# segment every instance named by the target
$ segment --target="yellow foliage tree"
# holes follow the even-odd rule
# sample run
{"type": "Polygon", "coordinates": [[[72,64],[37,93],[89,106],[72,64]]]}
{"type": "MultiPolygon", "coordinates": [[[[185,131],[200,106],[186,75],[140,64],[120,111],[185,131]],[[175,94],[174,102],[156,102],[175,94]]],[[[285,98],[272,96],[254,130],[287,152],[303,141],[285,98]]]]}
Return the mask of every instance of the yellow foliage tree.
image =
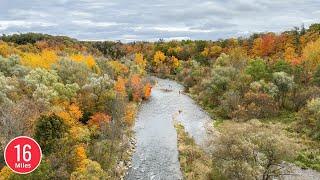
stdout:
{"type": "Polygon", "coordinates": [[[129,103],[131,104],[128,104],[125,111],[125,115],[124,117],[125,121],[128,126],[132,126],[133,125],[136,113],[136,105],[133,103],[129,103]]]}
{"type": "Polygon", "coordinates": [[[142,69],[145,69],[146,65],[146,61],[143,57],[143,54],[141,53],[136,53],[135,55],[135,59],[134,60],[137,65],[142,69]]]}
{"type": "Polygon", "coordinates": [[[179,67],[180,65],[180,63],[178,59],[174,56],[172,56],[171,59],[173,69],[175,69],[179,67]]]}
{"type": "Polygon", "coordinates": [[[320,61],[320,38],[314,42],[312,42],[308,43],[306,47],[303,50],[303,57],[304,59],[307,63],[311,70],[313,70],[319,65],[320,61]]]}
{"type": "Polygon", "coordinates": [[[253,47],[252,51],[254,52],[252,52],[255,56],[260,57],[261,57],[263,52],[262,47],[262,38],[256,38],[253,43],[253,47]]]}
{"type": "Polygon", "coordinates": [[[27,53],[23,54],[22,59],[22,64],[28,66],[35,68],[39,67],[42,68],[50,69],[52,64],[56,63],[58,59],[58,58],[57,54],[53,51],[49,50],[43,50],[42,52],[38,54],[32,53],[27,53]]]}
{"type": "Polygon", "coordinates": [[[165,54],[163,52],[159,51],[158,51],[154,54],[154,58],[153,61],[156,66],[164,62],[166,58],[165,54]]]}
{"type": "Polygon", "coordinates": [[[78,168],[82,168],[83,164],[82,162],[86,159],[87,159],[87,156],[84,145],[80,144],[82,145],[77,145],[74,150],[73,159],[73,163],[74,169],[78,168]]]}
{"type": "Polygon", "coordinates": [[[64,120],[68,125],[73,125],[77,123],[80,118],[82,118],[83,114],[79,107],[74,103],[70,104],[66,102],[65,102],[61,104],[62,109],[56,111],[59,111],[55,113],[58,115],[56,116],[58,116],[64,120]]]}
{"type": "Polygon", "coordinates": [[[96,67],[96,62],[93,56],[89,55],[90,56],[85,56],[81,54],[74,54],[70,56],[70,59],[77,62],[86,64],[87,66],[88,67],[92,69],[92,68],[96,67]]]}
{"type": "Polygon", "coordinates": [[[8,57],[9,56],[13,53],[12,50],[12,49],[6,42],[0,41],[0,55],[4,57],[8,57]]]}
{"type": "Polygon", "coordinates": [[[125,65],[117,61],[109,61],[107,62],[108,64],[112,69],[114,73],[115,77],[117,77],[121,75],[127,74],[129,72],[129,68],[125,65]]]}
{"type": "Polygon", "coordinates": [[[290,63],[293,64],[293,62],[297,59],[298,55],[296,53],[294,48],[290,47],[286,48],[284,55],[285,60],[290,63]]]}

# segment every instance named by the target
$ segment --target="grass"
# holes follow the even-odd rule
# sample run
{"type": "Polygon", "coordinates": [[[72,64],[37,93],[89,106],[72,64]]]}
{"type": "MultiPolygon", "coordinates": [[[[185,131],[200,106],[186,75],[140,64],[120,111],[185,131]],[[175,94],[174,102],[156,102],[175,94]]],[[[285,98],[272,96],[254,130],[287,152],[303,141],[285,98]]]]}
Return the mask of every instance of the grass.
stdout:
{"type": "Polygon", "coordinates": [[[212,173],[211,175],[212,169],[212,164],[210,156],[205,153],[195,142],[193,138],[189,137],[188,133],[187,133],[182,125],[178,123],[175,123],[175,127],[177,132],[178,142],[179,160],[182,173],[183,173],[184,179],[189,180],[201,180],[212,179],[212,173]]]}

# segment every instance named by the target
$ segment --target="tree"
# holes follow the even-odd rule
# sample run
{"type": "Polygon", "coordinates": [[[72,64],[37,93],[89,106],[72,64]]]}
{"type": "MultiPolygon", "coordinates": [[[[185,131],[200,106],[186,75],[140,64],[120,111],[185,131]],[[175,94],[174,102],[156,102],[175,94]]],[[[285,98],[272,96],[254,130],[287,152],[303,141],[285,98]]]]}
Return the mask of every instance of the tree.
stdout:
{"type": "Polygon", "coordinates": [[[147,63],[145,59],[144,58],[142,53],[136,53],[135,56],[134,62],[142,69],[144,70],[146,66],[146,62],[147,63]]]}
{"type": "Polygon", "coordinates": [[[120,95],[124,97],[127,96],[126,89],[126,80],[123,78],[119,76],[117,81],[115,83],[114,87],[116,92],[120,94],[120,95]]]}
{"type": "Polygon", "coordinates": [[[105,111],[107,101],[113,99],[114,95],[113,87],[114,83],[114,81],[110,78],[108,74],[104,74],[103,76],[96,77],[92,77],[89,79],[89,83],[88,83],[82,87],[82,105],[84,106],[89,105],[93,105],[93,107],[87,107],[90,108],[94,108],[91,110],[96,111],[105,111]]]}
{"type": "Polygon", "coordinates": [[[31,71],[30,72],[25,78],[27,85],[31,86],[33,90],[34,90],[32,95],[37,101],[42,102],[43,102],[48,105],[54,101],[57,100],[65,100],[69,101],[74,97],[76,96],[77,92],[80,89],[77,83],[69,84],[65,85],[59,82],[61,78],[57,75],[56,71],[38,68],[31,71]]]}
{"type": "Polygon", "coordinates": [[[272,77],[274,84],[278,87],[279,91],[279,97],[280,105],[283,106],[284,104],[284,99],[289,91],[294,87],[294,82],[293,77],[288,75],[287,73],[283,72],[277,72],[273,73],[272,77]]]}
{"type": "Polygon", "coordinates": [[[143,88],[140,76],[136,74],[132,75],[132,76],[130,80],[130,84],[132,89],[132,96],[133,100],[137,102],[141,100],[143,91],[142,93],[143,88]]]}
{"type": "Polygon", "coordinates": [[[293,69],[291,65],[287,62],[283,60],[279,60],[273,65],[272,70],[274,72],[280,72],[282,71],[289,74],[293,72],[293,69]]]}
{"type": "Polygon", "coordinates": [[[144,87],[144,97],[143,95],[144,99],[150,99],[148,98],[152,95],[151,94],[152,87],[150,83],[146,83],[144,87]]]}
{"type": "Polygon", "coordinates": [[[136,108],[135,104],[131,103],[130,103],[126,106],[124,118],[125,122],[128,126],[132,126],[134,122],[136,113],[136,108]]]}
{"type": "Polygon", "coordinates": [[[76,62],[80,63],[84,63],[88,68],[93,69],[96,65],[95,58],[94,60],[93,56],[89,55],[90,56],[85,56],[81,54],[74,54],[70,56],[70,59],[76,62]]]}
{"type": "Polygon", "coordinates": [[[52,64],[54,64],[58,59],[56,52],[47,50],[43,50],[40,54],[31,53],[27,53],[23,55],[21,64],[22,63],[24,65],[29,66],[33,68],[41,68],[50,69],[52,64]]]}
{"type": "Polygon", "coordinates": [[[79,107],[79,106],[74,103],[65,102],[61,102],[63,103],[58,104],[60,108],[58,109],[60,110],[55,110],[56,115],[63,119],[65,124],[66,124],[69,126],[73,126],[77,125],[80,118],[82,118],[83,114],[79,107]]]}
{"type": "Polygon", "coordinates": [[[296,53],[294,48],[293,47],[289,47],[285,49],[284,58],[286,61],[292,64],[296,64],[296,59],[297,61],[298,55],[296,53]]]}
{"type": "Polygon", "coordinates": [[[303,57],[307,63],[310,70],[315,70],[315,69],[320,63],[320,38],[314,42],[309,42],[303,50],[303,57]]]}
{"type": "Polygon", "coordinates": [[[103,126],[107,125],[111,120],[111,116],[108,115],[104,113],[98,112],[96,113],[90,117],[90,120],[88,121],[88,125],[92,127],[95,126],[101,128],[103,126]]]}
{"type": "Polygon", "coordinates": [[[82,165],[83,167],[83,160],[84,162],[87,158],[86,150],[85,149],[84,144],[79,144],[81,145],[76,145],[73,150],[72,157],[73,155],[72,159],[73,169],[80,168],[81,168],[82,165]]]}
{"type": "Polygon", "coordinates": [[[67,127],[66,125],[61,118],[56,115],[52,114],[54,115],[46,116],[42,116],[37,120],[35,128],[34,136],[37,141],[41,147],[44,154],[50,154],[54,148],[56,144],[57,141],[64,136],[67,131],[67,127]]]}
{"type": "Polygon", "coordinates": [[[162,62],[163,64],[166,58],[165,54],[163,52],[159,51],[157,51],[154,55],[153,62],[155,66],[157,66],[161,64],[162,62]]]}
{"type": "Polygon", "coordinates": [[[261,59],[258,59],[251,61],[245,70],[246,73],[250,75],[252,77],[254,81],[257,81],[263,79],[268,79],[269,77],[269,72],[267,64],[261,59]]]}
{"type": "Polygon", "coordinates": [[[276,46],[275,45],[276,41],[276,37],[274,33],[269,33],[262,35],[262,36],[255,39],[254,38],[253,46],[252,50],[254,55],[257,57],[262,57],[271,56],[274,52],[276,46]]]}
{"type": "Polygon", "coordinates": [[[108,179],[109,176],[107,174],[101,167],[100,164],[95,161],[93,161],[89,159],[86,159],[81,162],[83,164],[78,168],[71,174],[70,180],[79,180],[96,179],[108,179]]]}
{"type": "Polygon", "coordinates": [[[124,76],[128,74],[129,70],[129,69],[126,65],[121,63],[117,61],[107,61],[107,64],[110,70],[109,71],[111,72],[107,73],[112,77],[110,78],[115,79],[120,76],[124,76]]]}
{"type": "Polygon", "coordinates": [[[219,97],[226,91],[230,88],[230,85],[233,80],[235,80],[236,76],[236,70],[232,67],[223,67],[217,66],[212,69],[210,74],[210,78],[208,79],[204,79],[201,83],[201,87],[199,88],[203,88],[200,94],[199,98],[206,104],[211,106],[215,106],[218,105],[219,97]]]}
{"type": "Polygon", "coordinates": [[[73,61],[72,60],[63,58],[64,59],[59,60],[56,64],[53,65],[53,69],[55,70],[57,74],[65,84],[70,84],[77,83],[80,87],[84,85],[88,82],[89,74],[90,76],[90,71],[86,65],[85,64],[73,61]]]}

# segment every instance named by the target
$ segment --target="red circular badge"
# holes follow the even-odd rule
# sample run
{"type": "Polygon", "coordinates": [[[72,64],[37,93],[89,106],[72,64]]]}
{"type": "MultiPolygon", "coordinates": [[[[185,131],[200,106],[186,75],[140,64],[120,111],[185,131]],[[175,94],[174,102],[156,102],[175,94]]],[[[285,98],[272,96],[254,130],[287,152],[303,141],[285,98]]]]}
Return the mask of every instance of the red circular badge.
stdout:
{"type": "Polygon", "coordinates": [[[40,147],[38,143],[33,139],[29,137],[25,136],[20,136],[11,140],[7,145],[5,149],[4,154],[5,161],[7,165],[10,169],[16,173],[21,174],[25,174],[30,173],[36,169],[40,164],[42,157],[42,152],[40,147]]]}

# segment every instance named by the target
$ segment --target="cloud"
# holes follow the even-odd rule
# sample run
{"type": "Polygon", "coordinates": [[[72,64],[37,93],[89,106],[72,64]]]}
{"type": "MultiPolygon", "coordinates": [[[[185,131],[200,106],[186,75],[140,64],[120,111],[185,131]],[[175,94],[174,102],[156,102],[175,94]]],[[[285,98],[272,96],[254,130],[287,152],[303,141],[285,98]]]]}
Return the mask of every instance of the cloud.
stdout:
{"type": "Polygon", "coordinates": [[[167,40],[174,39],[211,39],[213,40],[235,36],[242,36],[252,32],[271,31],[282,31],[302,24],[309,25],[317,22],[320,18],[319,8],[320,0],[306,0],[302,1],[290,0],[179,0],[174,1],[168,0],[155,0],[151,1],[139,0],[116,0],[112,1],[100,0],[26,0],[1,0],[0,13],[0,33],[5,33],[28,32],[32,31],[45,33],[66,35],[83,40],[120,40],[126,42],[140,40],[156,40],[162,38],[167,40]]]}

